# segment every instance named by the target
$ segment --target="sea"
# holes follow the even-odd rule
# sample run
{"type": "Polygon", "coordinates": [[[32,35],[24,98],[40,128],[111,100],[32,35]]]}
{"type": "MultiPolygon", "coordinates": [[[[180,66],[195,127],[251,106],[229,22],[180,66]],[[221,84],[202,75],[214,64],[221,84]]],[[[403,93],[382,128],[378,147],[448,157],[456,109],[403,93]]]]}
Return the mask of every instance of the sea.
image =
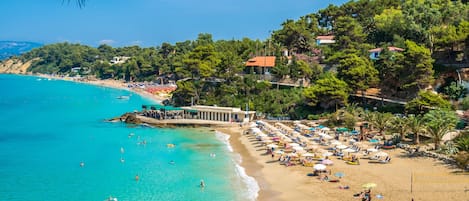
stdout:
{"type": "Polygon", "coordinates": [[[143,104],[158,104],[151,100],[130,91],[109,88],[68,81],[49,79],[32,76],[0,75],[0,200],[5,201],[100,201],[107,200],[136,201],[234,201],[255,200],[259,187],[255,180],[247,175],[240,165],[241,159],[239,155],[234,153],[228,142],[229,136],[206,128],[154,128],[146,126],[127,125],[123,123],[108,122],[107,119],[119,116],[124,113],[139,110],[143,104]],[[119,96],[129,96],[129,99],[118,99],[119,96]],[[202,179],[206,187],[199,187],[202,179]]]}

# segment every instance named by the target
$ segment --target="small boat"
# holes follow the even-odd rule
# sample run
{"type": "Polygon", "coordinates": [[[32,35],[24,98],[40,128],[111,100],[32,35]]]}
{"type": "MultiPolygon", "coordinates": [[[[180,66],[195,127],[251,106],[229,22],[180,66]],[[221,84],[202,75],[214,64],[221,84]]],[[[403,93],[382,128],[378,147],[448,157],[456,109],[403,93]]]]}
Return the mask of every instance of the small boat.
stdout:
{"type": "Polygon", "coordinates": [[[129,96],[121,95],[123,96],[118,96],[117,99],[130,99],[130,96],[129,96]]]}

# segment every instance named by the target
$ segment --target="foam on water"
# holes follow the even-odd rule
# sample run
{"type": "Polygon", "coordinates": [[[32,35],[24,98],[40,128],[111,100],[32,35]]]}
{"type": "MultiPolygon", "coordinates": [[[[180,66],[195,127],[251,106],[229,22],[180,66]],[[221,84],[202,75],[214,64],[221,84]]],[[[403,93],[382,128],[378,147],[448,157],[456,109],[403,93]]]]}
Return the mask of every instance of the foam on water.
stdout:
{"type": "Polygon", "coordinates": [[[244,197],[250,200],[254,201],[257,199],[260,188],[257,182],[254,178],[250,176],[246,173],[245,168],[240,165],[242,163],[242,159],[241,155],[237,153],[235,154],[231,145],[229,142],[230,135],[217,131],[216,130],[216,135],[217,139],[218,139],[226,145],[228,150],[233,153],[233,157],[232,158],[236,165],[236,172],[237,174],[241,179],[244,184],[247,188],[243,196],[244,197]]]}

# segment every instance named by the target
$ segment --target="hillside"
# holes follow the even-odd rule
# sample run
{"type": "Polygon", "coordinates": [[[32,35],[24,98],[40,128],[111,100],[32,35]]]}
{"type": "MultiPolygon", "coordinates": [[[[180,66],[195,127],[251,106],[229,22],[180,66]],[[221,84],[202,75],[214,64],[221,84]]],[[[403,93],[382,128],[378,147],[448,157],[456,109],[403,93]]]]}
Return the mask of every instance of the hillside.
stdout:
{"type": "Polygon", "coordinates": [[[31,49],[43,46],[42,44],[38,43],[31,42],[17,41],[0,41],[0,60],[2,60],[10,57],[13,56],[22,54],[31,50],[31,49]]]}

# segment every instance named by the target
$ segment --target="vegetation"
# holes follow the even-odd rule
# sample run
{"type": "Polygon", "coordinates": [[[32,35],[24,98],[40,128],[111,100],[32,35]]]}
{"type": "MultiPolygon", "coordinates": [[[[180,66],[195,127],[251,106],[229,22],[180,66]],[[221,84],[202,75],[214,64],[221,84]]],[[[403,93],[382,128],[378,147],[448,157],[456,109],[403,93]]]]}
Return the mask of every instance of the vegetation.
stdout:
{"type": "MultiPolygon", "coordinates": [[[[271,117],[305,118],[320,111],[332,111],[348,105],[349,94],[375,87],[380,87],[382,96],[408,100],[414,98],[406,107],[407,112],[421,114],[434,107],[449,108],[449,103],[445,98],[456,100],[465,96],[458,87],[451,85],[445,91],[446,97],[435,96],[428,92],[419,92],[432,86],[439,72],[453,70],[444,66],[436,72],[433,64],[455,63],[468,62],[469,9],[466,2],[455,0],[360,0],[348,2],[340,6],[332,5],[315,13],[309,13],[295,20],[289,19],[282,23],[280,29],[272,31],[272,35],[264,41],[245,38],[238,40],[213,40],[211,35],[206,33],[199,34],[196,40],[178,42],[174,44],[163,43],[159,46],[143,48],[136,46],[114,48],[104,44],[96,48],[77,44],[62,43],[49,45],[36,49],[18,58],[24,61],[38,58],[29,70],[36,73],[93,76],[103,79],[120,79],[128,81],[175,81],[179,87],[172,95],[171,103],[176,105],[201,104],[240,107],[247,106],[271,117]],[[302,88],[280,87],[262,79],[257,74],[249,74],[243,64],[253,56],[268,55],[276,56],[276,65],[271,71],[273,78],[280,81],[312,83],[309,87],[302,88]],[[334,35],[335,44],[318,45],[314,39],[321,35],[334,35]],[[370,60],[369,50],[373,48],[383,48],[377,60],[370,60]],[[131,57],[125,62],[110,62],[113,57],[131,57]],[[391,51],[388,47],[400,47],[404,51],[391,51]],[[286,49],[288,57],[283,54],[286,49]]],[[[79,7],[85,6],[86,0],[66,1],[64,3],[76,2],[79,7]]]]}

